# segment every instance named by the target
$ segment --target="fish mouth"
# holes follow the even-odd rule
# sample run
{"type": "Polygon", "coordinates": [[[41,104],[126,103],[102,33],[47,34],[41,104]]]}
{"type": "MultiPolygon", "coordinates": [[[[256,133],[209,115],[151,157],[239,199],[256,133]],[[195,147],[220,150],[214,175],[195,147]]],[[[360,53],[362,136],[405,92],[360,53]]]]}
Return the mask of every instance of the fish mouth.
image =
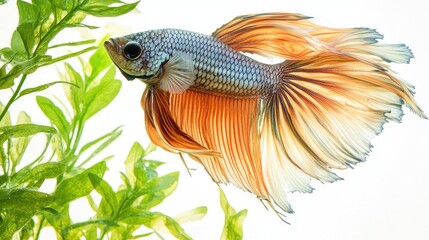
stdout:
{"type": "Polygon", "coordinates": [[[118,52],[119,54],[120,50],[119,45],[117,40],[112,38],[110,38],[110,39],[104,42],[104,46],[106,49],[109,55],[114,52],[118,52]]]}

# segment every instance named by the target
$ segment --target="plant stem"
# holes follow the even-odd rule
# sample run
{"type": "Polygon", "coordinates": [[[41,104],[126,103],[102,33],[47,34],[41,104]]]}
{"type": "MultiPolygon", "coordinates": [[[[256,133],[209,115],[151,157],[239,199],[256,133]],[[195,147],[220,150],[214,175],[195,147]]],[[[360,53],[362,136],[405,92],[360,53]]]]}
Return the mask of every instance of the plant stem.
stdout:
{"type": "Polygon", "coordinates": [[[35,238],[35,240],[38,240],[41,232],[42,227],[43,229],[43,224],[45,219],[43,216],[38,227],[37,232],[35,238]]]}
{"type": "Polygon", "coordinates": [[[100,238],[99,237],[100,240],[104,239],[104,237],[108,232],[109,231],[109,227],[107,225],[104,229],[103,227],[102,233],[101,231],[100,238]]]}
{"type": "MultiPolygon", "coordinates": [[[[77,132],[74,140],[72,139],[73,142],[72,147],[69,151],[69,156],[74,155],[72,156],[76,156],[75,152],[76,152],[79,145],[80,141],[83,131],[84,125],[84,121],[81,120],[83,119],[79,119],[77,125],[77,132]]],[[[78,158],[74,159],[73,160],[68,166],[68,171],[70,171],[74,166],[75,165],[78,158]]]]}
{"type": "Polygon", "coordinates": [[[13,94],[4,108],[0,115],[0,121],[2,121],[2,120],[6,114],[8,110],[12,104],[16,99],[24,83],[27,76],[27,74],[23,74],[19,83],[13,94]]]}
{"type": "MultiPolygon", "coordinates": [[[[69,12],[57,23],[53,26],[49,28],[49,29],[40,40],[38,44],[33,52],[33,56],[37,55],[39,52],[41,46],[43,46],[42,43],[44,43],[46,41],[49,43],[55,36],[57,33],[61,31],[61,26],[62,27],[63,27],[63,23],[67,23],[73,16],[78,9],[76,8],[74,8],[69,12]],[[53,35],[51,39],[49,39],[49,38],[52,33],[53,35]],[[58,27],[60,30],[56,31],[58,27]]],[[[48,44],[46,44],[46,47],[48,47],[48,44]]],[[[44,54],[45,52],[41,53],[44,54]]]]}

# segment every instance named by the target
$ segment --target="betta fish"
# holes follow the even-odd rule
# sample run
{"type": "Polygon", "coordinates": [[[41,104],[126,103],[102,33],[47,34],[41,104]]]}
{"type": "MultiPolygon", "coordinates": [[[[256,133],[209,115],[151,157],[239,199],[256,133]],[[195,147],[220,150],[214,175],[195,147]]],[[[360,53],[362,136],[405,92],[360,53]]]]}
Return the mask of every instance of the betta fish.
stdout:
{"type": "Polygon", "coordinates": [[[405,44],[387,44],[378,42],[383,36],[374,30],[366,28],[330,28],[317,25],[302,14],[276,13],[238,16],[209,35],[178,29],[161,29],[147,31],[110,39],[105,42],[105,47],[112,60],[128,80],[139,79],[147,85],[142,97],[141,103],[145,114],[145,127],[152,142],[170,152],[187,155],[202,165],[216,183],[231,183],[244,190],[251,192],[279,213],[293,213],[287,198],[288,192],[313,192],[309,180],[314,179],[324,182],[332,182],[341,179],[333,170],[347,168],[365,160],[371,148],[371,139],[382,131],[384,123],[390,121],[399,122],[403,114],[402,107],[403,103],[420,117],[427,118],[413,97],[413,86],[398,78],[389,63],[408,63],[413,56],[411,51],[405,44]],[[253,54],[283,60],[279,63],[263,63],[252,58],[253,54]]]}

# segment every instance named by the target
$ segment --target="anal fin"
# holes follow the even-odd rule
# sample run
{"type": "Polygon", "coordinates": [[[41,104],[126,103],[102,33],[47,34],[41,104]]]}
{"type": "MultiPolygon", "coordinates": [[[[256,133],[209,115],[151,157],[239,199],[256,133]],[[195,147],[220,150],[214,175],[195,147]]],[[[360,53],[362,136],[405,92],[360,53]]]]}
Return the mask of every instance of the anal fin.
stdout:
{"type": "Polygon", "coordinates": [[[224,96],[213,95],[206,93],[190,90],[180,94],[171,94],[170,99],[170,107],[174,118],[179,127],[187,134],[208,149],[222,153],[221,157],[193,154],[191,156],[203,165],[214,181],[224,183],[230,182],[242,189],[250,191],[262,198],[269,198],[263,178],[258,135],[258,98],[236,98],[224,96]]]}
{"type": "Polygon", "coordinates": [[[151,140],[157,145],[168,151],[178,153],[182,152],[192,154],[219,156],[219,152],[212,151],[206,148],[197,142],[190,136],[181,130],[172,117],[169,104],[169,98],[170,94],[162,90],[151,87],[148,87],[145,91],[142,97],[142,104],[145,114],[146,129],[151,140]]]}

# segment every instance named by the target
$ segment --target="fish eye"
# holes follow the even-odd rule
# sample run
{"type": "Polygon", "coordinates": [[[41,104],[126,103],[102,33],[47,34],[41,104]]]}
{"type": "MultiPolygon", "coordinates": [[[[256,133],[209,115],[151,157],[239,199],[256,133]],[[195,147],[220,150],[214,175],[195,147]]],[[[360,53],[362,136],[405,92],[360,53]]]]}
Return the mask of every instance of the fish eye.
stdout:
{"type": "Polygon", "coordinates": [[[143,52],[141,47],[140,44],[134,41],[129,41],[124,47],[124,48],[123,52],[125,57],[130,60],[135,60],[141,56],[142,52],[143,52]]]}

